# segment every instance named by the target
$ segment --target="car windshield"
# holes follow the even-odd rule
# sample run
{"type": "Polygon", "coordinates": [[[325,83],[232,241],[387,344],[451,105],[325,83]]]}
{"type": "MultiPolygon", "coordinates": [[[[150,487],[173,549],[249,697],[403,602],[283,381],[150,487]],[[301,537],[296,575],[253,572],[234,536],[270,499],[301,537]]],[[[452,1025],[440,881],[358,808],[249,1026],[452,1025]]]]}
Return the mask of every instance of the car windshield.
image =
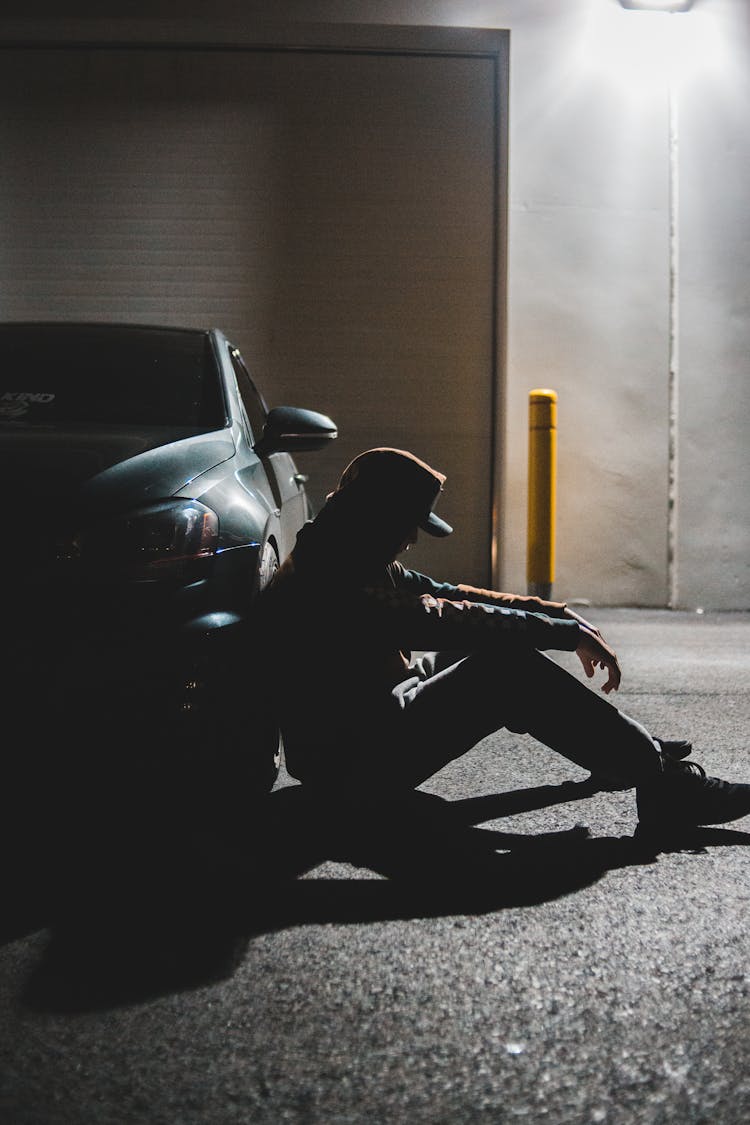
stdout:
{"type": "Polygon", "coordinates": [[[33,426],[85,425],[185,427],[203,432],[223,427],[226,420],[219,372],[207,332],[143,327],[48,324],[8,324],[0,326],[0,421],[33,426]]]}

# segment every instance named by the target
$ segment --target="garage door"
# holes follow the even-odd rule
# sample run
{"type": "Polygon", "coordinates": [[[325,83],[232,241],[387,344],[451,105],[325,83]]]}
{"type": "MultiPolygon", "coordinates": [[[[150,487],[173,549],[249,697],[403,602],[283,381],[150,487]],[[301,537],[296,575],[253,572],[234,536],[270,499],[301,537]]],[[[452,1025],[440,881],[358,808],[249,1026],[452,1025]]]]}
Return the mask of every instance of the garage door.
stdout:
{"type": "Polygon", "coordinates": [[[239,346],[270,403],[317,407],[336,417],[342,436],[329,451],[300,459],[318,504],[352,455],[377,443],[408,447],[449,474],[441,511],[459,532],[448,542],[417,547],[410,562],[441,577],[488,581],[498,466],[495,459],[502,296],[503,154],[497,52],[102,48],[3,51],[1,136],[4,156],[0,193],[0,314],[3,319],[108,319],[222,327],[239,346]]]}

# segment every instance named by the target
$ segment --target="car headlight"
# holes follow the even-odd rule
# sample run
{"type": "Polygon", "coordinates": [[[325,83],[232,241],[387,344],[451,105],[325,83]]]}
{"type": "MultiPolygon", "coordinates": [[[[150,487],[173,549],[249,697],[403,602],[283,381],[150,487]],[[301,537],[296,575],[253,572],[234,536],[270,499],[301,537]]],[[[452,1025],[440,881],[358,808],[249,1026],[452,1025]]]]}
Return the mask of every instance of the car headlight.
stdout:
{"type": "Polygon", "coordinates": [[[194,581],[206,574],[217,547],[219,522],[216,513],[196,500],[174,500],[160,503],[90,526],[58,544],[58,559],[80,564],[97,577],[139,580],[169,580],[194,581]]]}

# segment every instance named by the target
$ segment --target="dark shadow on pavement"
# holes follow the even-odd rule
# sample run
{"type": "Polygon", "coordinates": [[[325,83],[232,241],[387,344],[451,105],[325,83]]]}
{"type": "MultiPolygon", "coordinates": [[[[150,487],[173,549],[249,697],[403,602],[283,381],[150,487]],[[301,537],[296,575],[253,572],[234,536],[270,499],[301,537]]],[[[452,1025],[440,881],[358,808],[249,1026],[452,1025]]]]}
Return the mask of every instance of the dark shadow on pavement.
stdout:
{"type": "MultiPolygon", "coordinates": [[[[72,1012],[121,1006],[228,978],[240,964],[250,941],[258,935],[294,926],[330,923],[346,924],[496,912],[509,907],[530,906],[573,893],[599,880],[608,870],[656,861],[656,853],[635,837],[591,837],[581,824],[566,832],[521,834],[476,826],[524,808],[538,808],[590,794],[584,787],[569,784],[452,802],[418,791],[401,800],[378,803],[314,800],[295,785],[277,790],[259,804],[242,828],[231,833],[191,829],[166,817],[134,820],[131,814],[99,821],[94,835],[79,834],[76,848],[60,855],[43,916],[49,939],[42,956],[28,980],[22,1002],[37,1009],[72,1012]],[[317,878],[310,874],[325,861],[367,870],[367,877],[317,878]]],[[[727,844],[750,845],[750,833],[717,829],[693,830],[678,847],[698,851],[727,844]]]]}
{"type": "Polygon", "coordinates": [[[588,798],[601,791],[601,786],[591,777],[578,782],[569,781],[556,785],[546,785],[495,794],[466,798],[451,802],[451,807],[456,817],[462,819],[468,824],[477,824],[507,816],[588,798]]]}

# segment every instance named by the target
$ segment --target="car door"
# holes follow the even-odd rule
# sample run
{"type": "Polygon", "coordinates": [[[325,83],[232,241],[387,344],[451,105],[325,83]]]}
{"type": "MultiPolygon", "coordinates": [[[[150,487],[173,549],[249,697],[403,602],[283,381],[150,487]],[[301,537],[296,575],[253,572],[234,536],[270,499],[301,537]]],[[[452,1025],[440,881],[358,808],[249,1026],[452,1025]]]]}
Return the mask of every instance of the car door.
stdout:
{"type": "MultiPolygon", "coordinates": [[[[276,451],[261,458],[271,492],[280,514],[281,532],[279,551],[281,560],[292,549],[297,532],[307,517],[307,506],[304,487],[304,477],[299,473],[291,454],[276,451]]],[[[239,351],[234,345],[230,344],[229,348],[231,360],[239,391],[251,430],[253,445],[260,439],[268,411],[264,400],[251,377],[239,351]]]]}

